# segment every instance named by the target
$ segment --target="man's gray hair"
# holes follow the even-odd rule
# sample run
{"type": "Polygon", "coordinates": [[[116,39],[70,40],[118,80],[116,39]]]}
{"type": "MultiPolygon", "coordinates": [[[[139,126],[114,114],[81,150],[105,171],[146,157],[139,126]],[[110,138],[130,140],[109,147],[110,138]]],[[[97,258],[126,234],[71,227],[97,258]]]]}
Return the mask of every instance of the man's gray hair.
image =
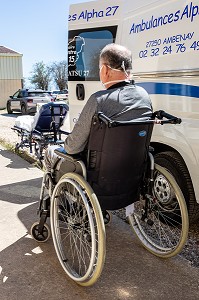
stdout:
{"type": "Polygon", "coordinates": [[[108,65],[112,68],[120,70],[128,73],[132,71],[132,56],[131,51],[126,48],[126,47],[116,44],[112,43],[114,44],[109,44],[107,45],[101,50],[100,55],[100,60],[103,60],[104,63],[108,65]]]}

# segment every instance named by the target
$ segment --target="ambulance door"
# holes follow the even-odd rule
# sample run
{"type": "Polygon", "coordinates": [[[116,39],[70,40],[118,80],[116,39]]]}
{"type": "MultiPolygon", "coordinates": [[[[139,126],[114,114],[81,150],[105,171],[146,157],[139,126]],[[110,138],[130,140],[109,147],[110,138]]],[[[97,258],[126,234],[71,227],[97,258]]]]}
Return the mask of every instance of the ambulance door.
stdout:
{"type": "Polygon", "coordinates": [[[110,43],[114,43],[116,38],[117,26],[105,26],[107,27],[90,28],[74,30],[69,30],[68,51],[68,85],[69,95],[70,127],[71,131],[78,118],[80,113],[83,107],[91,94],[103,88],[99,80],[99,55],[102,48],[106,45],[110,43]]]}

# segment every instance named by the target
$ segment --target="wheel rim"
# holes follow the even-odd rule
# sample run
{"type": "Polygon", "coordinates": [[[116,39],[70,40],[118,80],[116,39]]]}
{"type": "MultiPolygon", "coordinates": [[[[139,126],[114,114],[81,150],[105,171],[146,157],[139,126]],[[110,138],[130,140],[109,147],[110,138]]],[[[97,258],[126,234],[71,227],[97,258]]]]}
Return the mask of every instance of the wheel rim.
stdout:
{"type": "Polygon", "coordinates": [[[172,198],[174,197],[174,193],[169,182],[168,181],[160,172],[156,177],[154,181],[154,192],[156,197],[160,203],[164,204],[169,203],[172,198]]]}
{"type": "MultiPolygon", "coordinates": [[[[70,278],[83,285],[92,285],[100,275],[95,273],[93,281],[92,277],[96,270],[97,262],[99,258],[98,231],[93,211],[92,203],[88,199],[86,191],[80,188],[79,184],[73,180],[66,178],[61,180],[54,190],[51,201],[51,225],[53,241],[58,258],[64,270],[70,278]]],[[[101,266],[100,271],[96,273],[101,273],[101,266]]]]}
{"type": "Polygon", "coordinates": [[[175,255],[181,251],[186,241],[188,232],[188,215],[184,198],[178,186],[172,176],[167,171],[157,165],[157,169],[155,175],[153,195],[150,196],[147,201],[148,208],[146,210],[146,200],[141,199],[141,200],[134,204],[134,214],[129,219],[132,226],[136,234],[147,249],[156,255],[164,257],[170,257],[175,255]]]}

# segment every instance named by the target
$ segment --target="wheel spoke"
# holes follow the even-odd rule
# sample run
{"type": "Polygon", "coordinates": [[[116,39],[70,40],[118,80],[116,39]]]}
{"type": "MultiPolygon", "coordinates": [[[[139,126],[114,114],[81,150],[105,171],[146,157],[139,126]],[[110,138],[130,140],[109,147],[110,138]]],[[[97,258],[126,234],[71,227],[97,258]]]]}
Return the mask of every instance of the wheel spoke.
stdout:
{"type": "Polygon", "coordinates": [[[96,209],[96,202],[92,198],[93,193],[87,192],[87,187],[83,187],[79,182],[66,178],[58,183],[54,190],[51,202],[51,225],[54,245],[61,264],[67,274],[78,283],[84,285],[90,285],[98,278],[103,266],[104,256],[102,252],[104,247],[99,246],[99,238],[101,238],[104,246],[104,237],[102,229],[103,220],[102,215],[97,216],[95,215],[100,213],[96,209]]]}
{"type": "Polygon", "coordinates": [[[155,173],[154,188],[152,195],[150,197],[146,195],[139,201],[134,204],[134,213],[129,219],[131,225],[139,239],[149,251],[158,256],[165,257],[170,257],[175,255],[181,251],[186,241],[188,232],[188,215],[185,201],[181,191],[180,191],[179,187],[171,174],[161,167],[156,165],[157,169],[155,173]],[[165,188],[167,192],[163,192],[165,188]]]}

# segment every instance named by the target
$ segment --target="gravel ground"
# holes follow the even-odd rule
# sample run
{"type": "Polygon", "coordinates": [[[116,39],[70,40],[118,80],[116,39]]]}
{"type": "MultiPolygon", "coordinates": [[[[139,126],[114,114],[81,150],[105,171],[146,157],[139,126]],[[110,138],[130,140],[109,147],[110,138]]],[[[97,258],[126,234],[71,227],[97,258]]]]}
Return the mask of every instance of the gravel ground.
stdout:
{"type": "MultiPolygon", "coordinates": [[[[199,268],[199,221],[195,224],[190,226],[189,234],[187,242],[183,250],[180,255],[187,260],[188,260],[191,266],[199,268]]],[[[6,111],[7,110],[0,110],[0,124],[1,128],[0,133],[0,140],[4,140],[5,141],[9,144],[15,146],[15,145],[19,140],[16,133],[11,129],[14,125],[15,119],[21,114],[16,114],[8,115],[6,111]]],[[[121,210],[113,212],[122,219],[125,220],[125,214],[123,209],[121,210]]]]}
{"type": "MultiPolygon", "coordinates": [[[[198,222],[194,224],[190,225],[188,238],[187,242],[185,246],[180,254],[183,258],[187,260],[191,266],[199,268],[199,219],[198,222]]],[[[124,208],[120,210],[114,212],[114,214],[118,216],[125,221],[126,221],[125,212],[124,208]]]]}

